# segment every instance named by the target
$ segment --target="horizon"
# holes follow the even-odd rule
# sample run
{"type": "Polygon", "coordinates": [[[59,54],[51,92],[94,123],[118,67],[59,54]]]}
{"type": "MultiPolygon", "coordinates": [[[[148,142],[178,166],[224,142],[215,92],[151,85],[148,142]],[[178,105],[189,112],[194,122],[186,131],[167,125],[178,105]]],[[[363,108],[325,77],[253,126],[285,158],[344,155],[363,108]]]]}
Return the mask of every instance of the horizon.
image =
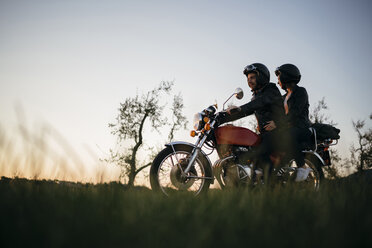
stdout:
{"type": "MultiPolygon", "coordinates": [[[[372,32],[370,28],[372,3],[368,1],[273,1],[184,1],[180,2],[162,1],[155,3],[120,1],[71,1],[67,2],[51,1],[0,1],[0,8],[0,105],[0,127],[10,136],[19,134],[19,123],[37,131],[45,125],[52,127],[83,162],[83,168],[65,168],[68,173],[81,170],[78,174],[96,170],[113,179],[118,171],[94,164],[117,144],[107,124],[115,120],[120,103],[138,93],[152,89],[162,81],[175,81],[175,92],[181,92],[185,106],[184,113],[189,121],[189,129],[178,133],[174,139],[195,142],[188,134],[193,114],[218,101],[219,107],[238,86],[245,91],[244,99],[233,102],[240,105],[250,101],[249,89],[242,71],[247,64],[258,62],[264,63],[270,70],[272,82],[276,83],[274,71],[277,66],[286,63],[297,64],[302,74],[300,85],[308,90],[311,108],[324,97],[329,109],[327,113],[341,131],[340,143],[335,147],[344,158],[350,155],[349,146],[357,141],[351,120],[366,119],[367,127],[371,127],[369,117],[372,112],[371,85],[368,81],[371,77],[368,72],[372,66],[372,32]],[[24,113],[25,123],[21,123],[17,112],[21,108],[24,113]]],[[[155,145],[163,141],[150,135],[148,139],[155,145]]]]}

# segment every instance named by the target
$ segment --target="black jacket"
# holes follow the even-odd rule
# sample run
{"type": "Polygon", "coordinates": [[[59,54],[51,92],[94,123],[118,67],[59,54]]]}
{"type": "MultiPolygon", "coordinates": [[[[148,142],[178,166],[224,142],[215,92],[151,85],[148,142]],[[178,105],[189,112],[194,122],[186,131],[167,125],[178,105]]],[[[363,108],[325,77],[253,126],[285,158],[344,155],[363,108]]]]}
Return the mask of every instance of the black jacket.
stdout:
{"type": "MultiPolygon", "coordinates": [[[[290,127],[305,128],[309,128],[311,123],[310,124],[309,115],[309,104],[308,95],[306,89],[302,87],[300,87],[296,85],[294,88],[292,93],[287,102],[288,106],[288,113],[286,116],[286,122],[289,128],[290,127]]],[[[286,93],[283,97],[283,102],[287,95],[286,93]]]]}
{"type": "Polygon", "coordinates": [[[263,128],[267,122],[273,120],[278,128],[280,128],[285,125],[284,118],[284,107],[282,97],[280,91],[274,83],[268,83],[260,89],[254,92],[251,101],[241,106],[240,107],[240,111],[237,113],[225,116],[221,119],[220,124],[227,122],[236,120],[250,115],[254,113],[256,117],[258,122],[258,126],[261,132],[264,131],[263,128]]]}

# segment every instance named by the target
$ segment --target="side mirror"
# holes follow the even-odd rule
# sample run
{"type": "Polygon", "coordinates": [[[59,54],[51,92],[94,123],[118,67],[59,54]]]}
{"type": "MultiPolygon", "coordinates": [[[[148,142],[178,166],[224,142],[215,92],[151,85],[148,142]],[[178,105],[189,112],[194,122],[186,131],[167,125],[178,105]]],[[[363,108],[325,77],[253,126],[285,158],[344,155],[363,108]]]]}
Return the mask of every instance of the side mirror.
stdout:
{"type": "Polygon", "coordinates": [[[243,98],[244,94],[242,89],[241,88],[237,88],[235,91],[235,93],[234,93],[237,99],[239,99],[239,100],[243,98]]]}
{"type": "Polygon", "coordinates": [[[244,94],[242,89],[241,88],[237,88],[235,91],[235,93],[234,93],[224,102],[223,106],[223,110],[225,110],[225,105],[227,101],[231,99],[231,97],[236,96],[236,98],[240,100],[241,99],[242,99],[244,94]]]}

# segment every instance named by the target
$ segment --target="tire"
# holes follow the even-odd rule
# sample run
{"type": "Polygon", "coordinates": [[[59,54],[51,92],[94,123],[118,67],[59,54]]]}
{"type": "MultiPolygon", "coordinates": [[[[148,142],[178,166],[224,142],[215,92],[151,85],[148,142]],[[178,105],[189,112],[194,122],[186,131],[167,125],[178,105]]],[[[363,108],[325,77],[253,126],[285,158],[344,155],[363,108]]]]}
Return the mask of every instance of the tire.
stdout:
{"type": "Polygon", "coordinates": [[[311,168],[313,169],[313,173],[315,172],[318,174],[318,178],[319,182],[317,188],[316,186],[316,190],[319,190],[320,185],[324,182],[324,174],[322,169],[322,165],[321,161],[314,155],[312,154],[306,154],[305,158],[305,162],[307,160],[311,162],[313,166],[311,168]]]}
{"type": "MultiPolygon", "coordinates": [[[[168,196],[175,192],[184,191],[191,192],[195,195],[198,195],[207,191],[212,181],[208,179],[188,179],[185,181],[179,178],[180,174],[178,163],[178,160],[183,170],[187,165],[187,158],[189,158],[194,148],[191,146],[183,144],[173,145],[175,153],[170,145],[164,149],[157,155],[152,164],[150,170],[150,182],[152,190],[161,192],[168,196]]],[[[189,173],[196,176],[213,178],[211,166],[208,161],[203,155],[199,154],[192,168],[189,173]]]]}
{"type": "MultiPolygon", "coordinates": [[[[320,186],[324,180],[324,174],[322,168],[322,164],[321,162],[315,155],[307,153],[306,155],[305,153],[305,167],[310,167],[312,170],[309,175],[307,179],[303,182],[299,183],[302,185],[305,185],[309,187],[313,187],[315,191],[316,190],[319,190],[320,186]]],[[[289,167],[297,167],[295,162],[293,161],[295,160],[291,160],[289,164],[289,167]]]]}

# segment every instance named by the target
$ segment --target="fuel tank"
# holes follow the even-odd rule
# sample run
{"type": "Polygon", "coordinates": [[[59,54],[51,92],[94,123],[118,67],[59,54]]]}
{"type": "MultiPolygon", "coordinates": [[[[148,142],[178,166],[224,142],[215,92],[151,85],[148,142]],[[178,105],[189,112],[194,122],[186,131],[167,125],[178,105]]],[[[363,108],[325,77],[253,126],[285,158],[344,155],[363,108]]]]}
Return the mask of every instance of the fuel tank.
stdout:
{"type": "Polygon", "coordinates": [[[246,128],[234,126],[232,125],[228,125],[219,127],[215,130],[216,140],[217,140],[217,144],[221,145],[222,144],[234,145],[245,146],[255,146],[259,144],[260,142],[260,138],[257,134],[246,128]]]}

